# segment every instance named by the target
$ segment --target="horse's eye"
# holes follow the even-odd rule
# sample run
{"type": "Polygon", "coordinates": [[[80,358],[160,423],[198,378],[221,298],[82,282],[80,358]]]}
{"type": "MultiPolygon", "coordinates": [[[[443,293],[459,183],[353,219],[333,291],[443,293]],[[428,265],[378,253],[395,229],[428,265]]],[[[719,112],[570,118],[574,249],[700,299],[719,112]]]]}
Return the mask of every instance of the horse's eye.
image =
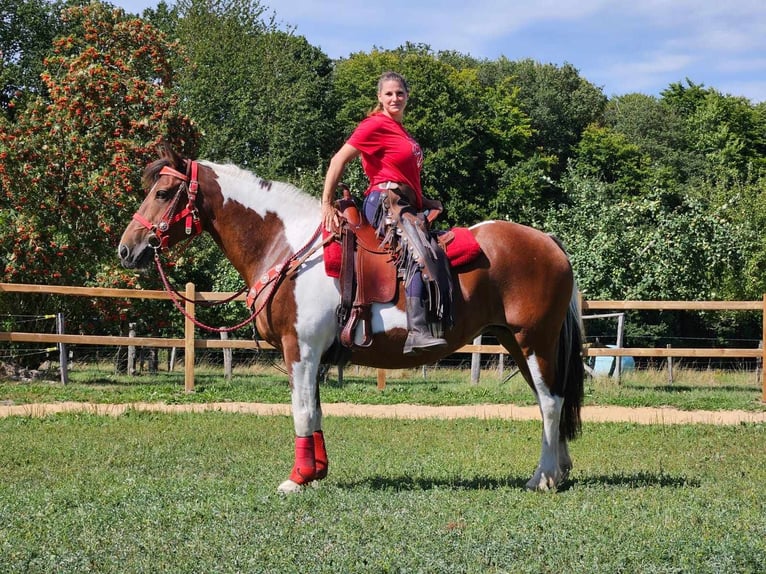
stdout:
{"type": "Polygon", "coordinates": [[[161,201],[165,201],[169,200],[172,196],[170,191],[168,189],[162,188],[157,190],[156,190],[155,194],[156,198],[157,199],[161,201]]]}

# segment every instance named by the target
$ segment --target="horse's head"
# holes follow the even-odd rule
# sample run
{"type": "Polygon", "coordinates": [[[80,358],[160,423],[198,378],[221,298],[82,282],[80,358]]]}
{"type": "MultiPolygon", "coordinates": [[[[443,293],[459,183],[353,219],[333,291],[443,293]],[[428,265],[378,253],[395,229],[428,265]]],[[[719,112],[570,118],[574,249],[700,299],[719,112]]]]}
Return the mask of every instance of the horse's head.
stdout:
{"type": "Polygon", "coordinates": [[[198,183],[197,178],[197,162],[183,159],[168,144],[159,147],[160,158],[147,166],[143,175],[143,185],[147,192],[146,197],[122,235],[118,249],[118,254],[123,266],[127,268],[147,268],[158,250],[170,247],[182,240],[193,236],[201,232],[201,224],[195,203],[198,183]]]}

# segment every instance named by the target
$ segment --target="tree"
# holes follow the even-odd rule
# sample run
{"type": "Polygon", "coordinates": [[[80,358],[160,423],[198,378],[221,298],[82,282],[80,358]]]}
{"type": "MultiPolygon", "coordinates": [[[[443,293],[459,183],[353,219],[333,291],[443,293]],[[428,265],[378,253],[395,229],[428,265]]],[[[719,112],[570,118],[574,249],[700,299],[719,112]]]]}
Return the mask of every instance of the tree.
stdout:
{"type": "Polygon", "coordinates": [[[702,161],[702,169],[698,174],[697,179],[728,186],[736,182],[743,183],[761,176],[766,166],[766,119],[761,111],[744,98],[723,95],[714,89],[708,89],[687,80],[687,85],[671,84],[662,94],[663,101],[683,118],[688,147],[702,161]]]}
{"type": "MultiPolygon", "coordinates": [[[[62,16],[69,28],[82,31],[59,38],[54,45],[54,55],[47,59],[42,77],[49,99],[41,95],[34,97],[13,124],[5,124],[0,131],[0,187],[3,191],[0,233],[0,258],[3,281],[76,285],[129,286],[138,284],[138,278],[119,269],[115,250],[120,234],[141,193],[140,178],[142,167],[155,158],[154,144],[164,137],[192,156],[196,151],[198,133],[189,119],[179,113],[177,100],[171,89],[174,77],[170,62],[176,49],[163,35],[142,20],[126,18],[123,12],[96,3],[66,10],[62,16]]],[[[73,311],[80,304],[80,316],[87,314],[87,302],[71,302],[73,311]]]]}
{"type": "Polygon", "coordinates": [[[697,155],[690,150],[688,143],[688,136],[682,116],[667,102],[652,96],[635,93],[612,98],[608,103],[604,115],[604,125],[625,136],[628,142],[636,146],[651,161],[651,171],[648,175],[650,185],[658,185],[666,187],[687,183],[700,173],[703,166],[697,155]]]}
{"type": "Polygon", "coordinates": [[[514,85],[519,88],[518,97],[519,106],[530,117],[533,136],[529,142],[529,155],[535,151],[555,158],[556,168],[550,175],[554,179],[558,179],[565,168],[573,150],[587,126],[601,119],[607,99],[601,90],[580,76],[578,70],[569,63],[559,66],[552,64],[543,64],[527,59],[513,62],[502,57],[496,61],[485,63],[483,73],[484,77],[494,82],[499,78],[511,78],[514,85]]]}
{"type": "Polygon", "coordinates": [[[62,4],[58,2],[50,3],[45,0],[0,0],[0,109],[7,119],[13,120],[18,109],[23,109],[28,99],[38,95],[44,95],[46,88],[40,77],[43,70],[43,59],[51,53],[53,40],[58,35],[63,32],[64,26],[58,15],[62,4]]]}
{"type": "Polygon", "coordinates": [[[300,170],[314,170],[331,149],[328,139],[332,131],[331,103],[328,99],[331,81],[331,62],[321,51],[309,45],[305,38],[278,30],[273,20],[264,17],[265,10],[257,0],[181,0],[176,6],[179,18],[176,31],[189,56],[188,64],[179,66],[178,92],[183,95],[184,110],[197,121],[205,136],[201,152],[204,157],[217,161],[230,161],[257,172],[261,177],[282,178],[295,177],[300,170]]]}
{"type": "Polygon", "coordinates": [[[592,125],[584,130],[580,141],[576,148],[573,164],[579,173],[610,184],[610,188],[617,197],[638,195],[644,187],[648,172],[649,158],[643,154],[638,146],[630,142],[626,136],[609,128],[592,125]]]}

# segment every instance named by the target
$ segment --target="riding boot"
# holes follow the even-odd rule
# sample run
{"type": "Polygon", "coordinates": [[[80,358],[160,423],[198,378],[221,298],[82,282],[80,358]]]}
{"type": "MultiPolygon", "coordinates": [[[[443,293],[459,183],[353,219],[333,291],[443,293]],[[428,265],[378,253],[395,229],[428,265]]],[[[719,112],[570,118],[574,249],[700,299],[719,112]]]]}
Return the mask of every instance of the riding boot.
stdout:
{"type": "Polygon", "coordinates": [[[447,341],[442,338],[436,338],[431,333],[427,323],[425,306],[420,297],[406,297],[408,328],[409,332],[403,348],[403,355],[414,355],[421,351],[434,350],[447,346],[447,341]]]}

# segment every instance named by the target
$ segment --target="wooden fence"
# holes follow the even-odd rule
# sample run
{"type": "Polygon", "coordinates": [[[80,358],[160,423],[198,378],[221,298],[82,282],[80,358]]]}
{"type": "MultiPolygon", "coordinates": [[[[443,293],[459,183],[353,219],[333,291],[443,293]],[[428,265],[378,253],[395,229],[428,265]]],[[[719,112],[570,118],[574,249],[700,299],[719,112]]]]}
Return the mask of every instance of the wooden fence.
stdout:
{"type": "MultiPolygon", "coordinates": [[[[273,347],[264,341],[230,339],[226,340],[204,339],[195,338],[195,324],[186,317],[183,338],[130,337],[32,333],[24,332],[0,332],[0,342],[22,342],[91,345],[159,347],[170,348],[179,347],[184,349],[185,390],[192,392],[194,388],[194,362],[196,349],[272,349],[273,347]]],[[[580,301],[583,313],[591,311],[648,310],[674,311],[679,310],[716,311],[759,311],[762,317],[762,338],[766,341],[766,294],[760,301],[580,301]]],[[[766,367],[766,345],[759,348],[586,348],[582,352],[585,357],[602,356],[728,358],[759,358],[766,367]]],[[[148,299],[169,300],[170,296],[165,291],[97,288],[0,283],[0,292],[34,293],[60,295],[130,299],[148,299]]],[[[207,292],[197,292],[193,283],[187,283],[184,295],[190,301],[185,304],[186,311],[193,318],[195,314],[195,302],[210,302],[228,299],[233,293],[207,292]]],[[[499,345],[483,345],[478,339],[455,352],[479,354],[506,354],[505,349],[499,345]]],[[[766,402],[766,368],[761,368],[762,397],[766,402]]],[[[378,386],[385,385],[385,371],[378,370],[378,386]]],[[[244,294],[234,300],[244,300],[244,294]]]]}

